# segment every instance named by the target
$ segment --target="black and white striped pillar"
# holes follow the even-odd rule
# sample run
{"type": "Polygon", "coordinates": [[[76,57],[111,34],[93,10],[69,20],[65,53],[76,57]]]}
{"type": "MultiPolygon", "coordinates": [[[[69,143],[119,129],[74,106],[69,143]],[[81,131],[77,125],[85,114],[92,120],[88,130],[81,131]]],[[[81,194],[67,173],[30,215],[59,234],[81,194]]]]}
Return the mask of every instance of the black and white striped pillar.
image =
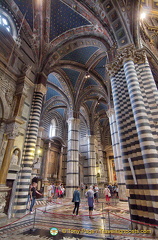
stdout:
{"type": "Polygon", "coordinates": [[[96,155],[95,150],[94,135],[89,135],[87,136],[88,148],[88,175],[89,175],[88,180],[88,182],[89,180],[88,185],[92,185],[97,183],[96,174],[96,155]]]}
{"type": "Polygon", "coordinates": [[[66,188],[66,197],[71,198],[73,195],[74,190],[78,187],[79,183],[79,131],[80,119],[74,118],[69,118],[68,121],[68,140],[67,159],[67,169],[66,188]]]}
{"type": "MultiPolygon", "coordinates": [[[[157,176],[158,172],[158,167],[153,167],[158,158],[157,143],[157,133],[153,129],[152,123],[153,119],[149,118],[153,115],[148,113],[148,109],[152,108],[151,102],[147,101],[152,95],[150,87],[150,83],[144,83],[141,88],[142,79],[138,79],[139,73],[136,72],[136,66],[132,60],[127,60],[124,64],[124,70],[126,78],[130,100],[132,108],[137,132],[138,136],[141,153],[142,158],[143,162],[143,166],[140,165],[138,160],[135,164],[137,167],[136,177],[137,181],[137,190],[136,194],[141,195],[141,201],[144,197],[147,201],[143,203],[139,201],[132,205],[132,201],[130,202],[131,212],[132,219],[142,221],[158,224],[157,215],[156,210],[158,193],[157,192],[158,180],[157,176]],[[145,108],[148,104],[149,108],[145,108]],[[135,212],[136,206],[138,210],[135,212]],[[143,216],[141,215],[143,210],[143,216]],[[137,172],[139,168],[139,173],[137,172]],[[153,196],[155,196],[153,200],[153,196]]],[[[129,188],[134,187],[133,185],[129,188]]]]}
{"type": "Polygon", "coordinates": [[[43,100],[43,96],[46,92],[46,88],[41,84],[37,84],[34,94],[32,104],[28,126],[25,139],[24,149],[22,161],[22,167],[19,174],[15,196],[15,202],[13,208],[13,213],[23,213],[26,209],[26,203],[28,196],[28,192],[31,179],[31,174],[32,170],[36,144],[38,133],[39,124],[42,105],[43,100]]]}

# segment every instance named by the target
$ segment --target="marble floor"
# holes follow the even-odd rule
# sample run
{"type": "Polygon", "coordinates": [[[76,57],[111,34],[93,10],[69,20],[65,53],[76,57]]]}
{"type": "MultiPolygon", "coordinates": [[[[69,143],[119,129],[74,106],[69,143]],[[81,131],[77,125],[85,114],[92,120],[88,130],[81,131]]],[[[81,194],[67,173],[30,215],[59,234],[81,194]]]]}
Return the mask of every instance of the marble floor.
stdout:
{"type": "Polygon", "coordinates": [[[56,203],[56,201],[49,203],[45,201],[38,200],[33,215],[26,211],[26,215],[17,217],[13,219],[8,220],[6,224],[1,223],[0,232],[0,239],[7,240],[32,240],[36,239],[43,240],[49,239],[60,240],[76,240],[80,239],[84,240],[97,239],[95,240],[110,239],[125,240],[154,239],[158,239],[158,238],[153,238],[151,234],[143,234],[135,230],[134,233],[129,232],[131,228],[130,216],[127,202],[118,202],[117,200],[113,200],[110,206],[106,204],[104,199],[99,199],[99,203],[96,203],[93,213],[93,218],[90,219],[88,215],[88,208],[86,199],[83,199],[80,205],[79,216],[73,216],[72,212],[74,204],[66,199],[63,199],[61,204],[61,202],[56,203]]]}

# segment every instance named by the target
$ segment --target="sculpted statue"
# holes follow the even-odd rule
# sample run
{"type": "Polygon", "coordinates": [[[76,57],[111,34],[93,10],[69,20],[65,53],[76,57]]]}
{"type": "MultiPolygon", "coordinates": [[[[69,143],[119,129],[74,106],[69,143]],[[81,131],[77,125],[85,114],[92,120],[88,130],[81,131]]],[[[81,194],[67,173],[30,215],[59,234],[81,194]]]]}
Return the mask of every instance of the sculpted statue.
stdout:
{"type": "Polygon", "coordinates": [[[11,161],[11,165],[17,165],[18,164],[19,156],[19,150],[17,149],[15,149],[12,155],[11,161]]]}

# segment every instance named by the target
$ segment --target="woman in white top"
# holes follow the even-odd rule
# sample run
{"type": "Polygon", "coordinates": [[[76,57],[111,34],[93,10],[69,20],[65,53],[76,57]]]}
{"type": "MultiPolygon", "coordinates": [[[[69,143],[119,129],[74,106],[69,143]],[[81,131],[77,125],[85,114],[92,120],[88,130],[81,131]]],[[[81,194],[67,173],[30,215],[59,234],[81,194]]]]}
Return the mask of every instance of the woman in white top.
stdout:
{"type": "Polygon", "coordinates": [[[106,203],[109,204],[110,204],[110,199],[111,195],[110,190],[107,185],[106,188],[104,190],[105,197],[106,199],[106,203]]]}

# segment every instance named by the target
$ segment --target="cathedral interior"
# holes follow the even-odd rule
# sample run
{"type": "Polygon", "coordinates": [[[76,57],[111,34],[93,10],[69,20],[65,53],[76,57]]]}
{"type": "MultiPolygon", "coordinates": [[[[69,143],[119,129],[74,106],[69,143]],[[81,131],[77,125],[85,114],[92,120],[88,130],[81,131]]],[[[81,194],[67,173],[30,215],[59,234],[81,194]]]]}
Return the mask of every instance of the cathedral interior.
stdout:
{"type": "Polygon", "coordinates": [[[62,183],[66,189],[66,198],[71,199],[75,188],[84,184],[88,186],[98,184],[100,190],[109,184],[117,185],[119,190],[119,202],[128,202],[130,211],[130,218],[141,223],[158,225],[158,73],[158,0],[153,0],[27,0],[0,0],[0,218],[8,215],[12,217],[25,212],[29,186],[32,178],[38,177],[38,189],[43,191],[45,197],[49,182],[57,184],[62,183]]]}

